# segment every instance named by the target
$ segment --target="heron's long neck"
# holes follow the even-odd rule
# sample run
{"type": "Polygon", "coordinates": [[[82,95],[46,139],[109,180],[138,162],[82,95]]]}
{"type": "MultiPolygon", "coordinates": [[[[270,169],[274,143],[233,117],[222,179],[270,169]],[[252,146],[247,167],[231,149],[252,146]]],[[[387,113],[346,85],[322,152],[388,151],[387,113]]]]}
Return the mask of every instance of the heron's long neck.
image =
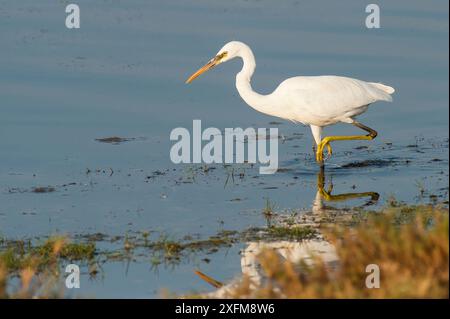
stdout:
{"type": "Polygon", "coordinates": [[[247,104],[256,110],[266,114],[270,114],[273,109],[273,105],[268,101],[270,100],[269,95],[263,95],[258,93],[253,90],[250,82],[256,66],[254,55],[249,47],[241,48],[239,56],[243,59],[243,67],[241,71],[236,75],[236,87],[240,95],[247,104]]]}

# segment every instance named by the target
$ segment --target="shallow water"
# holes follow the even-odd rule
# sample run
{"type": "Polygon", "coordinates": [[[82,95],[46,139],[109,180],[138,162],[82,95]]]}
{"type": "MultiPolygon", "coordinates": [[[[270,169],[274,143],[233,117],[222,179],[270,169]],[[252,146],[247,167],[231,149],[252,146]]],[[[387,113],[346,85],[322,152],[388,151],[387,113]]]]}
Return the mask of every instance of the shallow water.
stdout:
{"type": "MultiPolygon", "coordinates": [[[[382,207],[390,196],[408,203],[429,202],[437,196],[441,202],[448,199],[448,1],[381,1],[381,30],[369,30],[364,27],[365,6],[358,2],[286,1],[281,5],[272,1],[234,1],[230,2],[190,1],[77,1],[81,8],[81,29],[75,31],[64,28],[64,4],[51,1],[24,1],[0,0],[0,98],[0,235],[9,238],[34,238],[61,233],[71,235],[102,233],[112,236],[146,230],[164,232],[176,238],[194,234],[205,238],[223,229],[241,230],[266,224],[261,212],[268,198],[280,210],[310,210],[317,191],[318,168],[312,157],[310,128],[278,120],[255,112],[241,101],[234,87],[234,75],[240,68],[239,61],[223,65],[188,86],[183,83],[188,75],[209,58],[227,41],[235,39],[247,42],[255,52],[258,67],[253,80],[256,91],[269,92],[286,77],[297,75],[337,74],[389,84],[396,88],[393,103],[376,103],[359,120],[379,131],[379,137],[374,142],[345,142],[333,144],[334,156],[327,163],[326,180],[333,183],[335,193],[378,192],[381,198],[371,208],[382,207]],[[201,165],[174,165],[169,161],[170,131],[177,126],[191,128],[193,119],[201,119],[203,127],[278,127],[281,137],[279,150],[281,171],[273,175],[259,175],[257,168],[244,165],[225,167],[217,165],[205,173],[201,165]],[[105,143],[95,140],[113,136],[133,139],[119,143],[105,143]],[[33,187],[53,186],[54,192],[35,193],[33,187]]],[[[104,264],[101,278],[93,281],[85,277],[78,295],[101,297],[156,297],[163,287],[175,292],[211,289],[192,273],[196,267],[226,282],[241,272],[239,253],[245,242],[208,256],[209,263],[196,256],[173,267],[160,267],[155,271],[145,256],[134,262],[113,262],[104,264]]],[[[337,125],[326,129],[326,133],[343,134],[354,132],[353,126],[337,125]]],[[[354,199],[334,204],[340,208],[364,205],[366,199],[354,199]]]]}

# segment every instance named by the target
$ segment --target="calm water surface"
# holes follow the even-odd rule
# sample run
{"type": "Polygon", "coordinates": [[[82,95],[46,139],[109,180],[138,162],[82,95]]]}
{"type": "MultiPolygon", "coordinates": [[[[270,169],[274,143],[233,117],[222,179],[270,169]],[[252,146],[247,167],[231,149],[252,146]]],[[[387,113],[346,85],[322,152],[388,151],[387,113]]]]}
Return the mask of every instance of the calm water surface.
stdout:
{"type": "MultiPolygon", "coordinates": [[[[256,56],[257,68],[253,81],[254,90],[267,94],[285,78],[297,75],[338,74],[391,85],[396,88],[394,103],[375,104],[359,120],[376,129],[380,135],[374,142],[346,142],[333,144],[335,155],[327,164],[326,181],[332,181],[336,193],[379,192],[380,199],[374,208],[383,206],[391,196],[408,203],[427,202],[432,194],[445,201],[448,197],[448,1],[381,1],[381,30],[367,30],[364,25],[366,4],[359,1],[251,1],[150,1],[138,0],[116,1],[77,1],[81,8],[81,30],[69,30],[64,27],[65,3],[56,1],[0,0],[0,235],[9,238],[37,238],[54,234],[76,235],[98,233],[117,235],[146,230],[164,232],[178,238],[191,234],[209,236],[223,229],[239,230],[266,224],[261,212],[268,197],[280,209],[309,210],[316,195],[318,169],[312,157],[312,139],[309,128],[268,117],[247,107],[234,88],[234,76],[242,64],[237,61],[226,63],[188,86],[184,84],[185,78],[229,40],[242,40],[251,46],[256,56]],[[171,164],[169,133],[175,127],[191,128],[193,119],[201,119],[204,127],[278,127],[280,136],[280,173],[268,176],[259,175],[257,167],[239,166],[224,168],[220,165],[206,173],[198,166],[171,164]],[[129,137],[135,140],[117,144],[100,143],[95,139],[111,136],[129,137]],[[56,191],[49,193],[34,193],[29,190],[39,186],[52,186],[56,191]]],[[[101,297],[156,297],[163,287],[175,292],[210,290],[192,272],[195,267],[225,281],[237,276],[241,270],[239,251],[245,247],[243,243],[209,256],[209,264],[198,257],[174,267],[159,267],[155,272],[146,256],[132,263],[113,262],[103,265],[103,275],[96,280],[84,280],[78,295],[101,297]]],[[[326,130],[329,135],[355,133],[353,126],[337,125],[326,130]]],[[[356,199],[335,204],[340,208],[361,205],[364,201],[356,199]]]]}

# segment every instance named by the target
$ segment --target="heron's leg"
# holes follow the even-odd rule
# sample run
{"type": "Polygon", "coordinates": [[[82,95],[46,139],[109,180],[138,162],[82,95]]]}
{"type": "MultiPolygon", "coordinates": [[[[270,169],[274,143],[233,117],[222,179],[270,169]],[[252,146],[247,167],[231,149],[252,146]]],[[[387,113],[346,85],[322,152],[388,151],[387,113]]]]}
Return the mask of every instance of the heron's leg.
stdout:
{"type": "MultiPolygon", "coordinates": [[[[323,128],[319,126],[311,125],[310,124],[311,129],[315,144],[317,145],[317,149],[314,144],[313,147],[313,152],[317,154],[317,151],[322,141],[322,132],[323,128]]],[[[332,150],[330,144],[327,145],[328,152],[328,156],[331,156],[332,152],[332,150]]]]}
{"type": "Polygon", "coordinates": [[[322,163],[323,161],[323,148],[327,145],[329,155],[331,155],[331,148],[328,144],[333,141],[350,140],[373,140],[377,136],[377,132],[374,130],[356,121],[355,120],[352,124],[370,133],[366,135],[344,136],[330,136],[323,138],[321,142],[318,145],[316,153],[316,161],[322,163]]]}

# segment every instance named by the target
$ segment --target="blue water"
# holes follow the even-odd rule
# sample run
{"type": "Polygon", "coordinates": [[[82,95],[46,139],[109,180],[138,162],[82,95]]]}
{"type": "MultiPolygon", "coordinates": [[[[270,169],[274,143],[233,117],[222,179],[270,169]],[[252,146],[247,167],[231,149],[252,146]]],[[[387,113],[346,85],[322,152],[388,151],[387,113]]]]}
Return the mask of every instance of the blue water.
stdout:
{"type": "MultiPolygon", "coordinates": [[[[334,157],[327,162],[326,180],[332,180],[336,192],[371,191],[380,193],[379,208],[391,195],[410,204],[428,200],[419,196],[419,186],[424,186],[428,194],[438,194],[443,200],[448,199],[448,1],[379,1],[381,12],[381,29],[365,28],[365,3],[358,1],[216,1],[94,1],[78,0],[81,11],[81,30],[65,29],[65,3],[46,0],[0,0],[0,234],[8,238],[28,238],[60,233],[71,235],[101,232],[113,235],[123,235],[129,231],[157,230],[181,237],[188,234],[212,235],[220,229],[241,229],[265,223],[260,213],[268,197],[281,209],[309,209],[316,193],[317,166],[313,161],[309,128],[272,118],[254,111],[241,100],[234,86],[234,76],[242,65],[237,61],[224,64],[188,85],[184,84],[185,79],[230,40],[245,41],[254,51],[258,65],[252,84],[258,92],[269,93],[287,76],[337,74],[390,85],[396,88],[393,103],[376,103],[360,118],[361,122],[378,130],[379,136],[374,142],[345,142],[333,144],[334,157]],[[246,168],[245,177],[226,183],[230,170],[220,166],[206,174],[198,170],[198,165],[173,165],[169,159],[169,132],[176,127],[191,128],[193,119],[201,119],[204,127],[279,127],[279,134],[289,139],[279,147],[280,166],[287,169],[272,176],[259,175],[256,168],[246,168]],[[129,137],[137,139],[116,145],[98,142],[94,139],[111,136],[129,137]],[[362,168],[341,168],[347,164],[367,160],[382,161],[362,168]],[[40,194],[29,191],[36,186],[54,186],[56,192],[40,194]],[[148,178],[155,171],[163,171],[165,175],[148,178]]],[[[100,297],[156,297],[163,287],[175,292],[210,289],[192,274],[197,266],[223,280],[231,279],[240,272],[239,245],[210,257],[212,262],[187,261],[172,269],[163,268],[153,272],[146,258],[129,266],[121,263],[105,264],[103,279],[84,282],[78,294],[100,297]]],[[[326,129],[325,134],[354,134],[356,128],[346,125],[337,125],[326,129]]],[[[338,204],[349,207],[360,204],[358,200],[338,204]]],[[[243,168],[235,166],[237,175],[243,168]]]]}

